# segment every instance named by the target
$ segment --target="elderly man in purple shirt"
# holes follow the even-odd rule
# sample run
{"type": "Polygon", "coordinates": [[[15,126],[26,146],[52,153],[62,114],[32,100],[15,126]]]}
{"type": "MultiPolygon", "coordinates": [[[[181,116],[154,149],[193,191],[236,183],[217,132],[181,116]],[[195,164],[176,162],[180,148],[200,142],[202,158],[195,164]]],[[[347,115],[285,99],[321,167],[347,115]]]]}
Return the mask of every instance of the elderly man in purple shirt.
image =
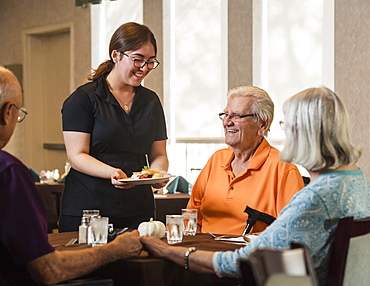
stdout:
{"type": "Polygon", "coordinates": [[[26,166],[22,164],[19,160],[2,149],[9,141],[17,123],[22,121],[27,114],[22,107],[22,94],[20,85],[15,76],[7,69],[0,67],[0,285],[19,285],[52,284],[87,274],[103,264],[119,259],[134,255],[138,255],[142,248],[137,231],[120,235],[112,242],[104,246],[74,251],[57,251],[48,243],[47,228],[44,206],[38,194],[32,177],[26,166]]]}

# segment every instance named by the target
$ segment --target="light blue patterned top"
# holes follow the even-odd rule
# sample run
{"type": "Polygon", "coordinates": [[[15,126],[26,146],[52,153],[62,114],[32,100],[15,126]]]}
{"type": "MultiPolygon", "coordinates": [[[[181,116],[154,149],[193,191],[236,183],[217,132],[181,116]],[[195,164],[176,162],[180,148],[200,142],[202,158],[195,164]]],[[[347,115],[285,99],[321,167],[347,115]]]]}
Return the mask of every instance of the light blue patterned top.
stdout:
{"type": "Polygon", "coordinates": [[[320,285],[325,284],[329,259],[328,252],[333,241],[338,219],[347,216],[354,216],[355,219],[370,217],[370,194],[369,184],[362,171],[359,169],[351,171],[335,171],[321,175],[300,191],[295,195],[287,206],[283,209],[278,218],[257,238],[243,248],[234,251],[218,252],[213,256],[213,267],[218,276],[240,277],[240,273],[238,267],[238,259],[247,257],[252,251],[258,248],[283,249],[289,249],[292,241],[307,244],[316,270],[320,285]]]}

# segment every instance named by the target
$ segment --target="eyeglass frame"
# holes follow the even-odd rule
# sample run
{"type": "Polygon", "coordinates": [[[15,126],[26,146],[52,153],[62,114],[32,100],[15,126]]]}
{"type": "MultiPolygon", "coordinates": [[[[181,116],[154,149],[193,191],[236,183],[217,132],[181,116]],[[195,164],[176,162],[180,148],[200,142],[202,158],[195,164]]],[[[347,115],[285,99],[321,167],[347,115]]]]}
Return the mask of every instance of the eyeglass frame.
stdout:
{"type": "Polygon", "coordinates": [[[224,112],[220,112],[219,114],[219,118],[222,120],[225,120],[228,116],[229,118],[229,119],[233,121],[232,118],[235,118],[236,121],[240,120],[240,119],[253,116],[257,116],[258,115],[254,113],[252,114],[241,115],[237,114],[230,115],[230,114],[224,112]],[[224,116],[223,118],[221,117],[224,116]]]}
{"type": "Polygon", "coordinates": [[[285,131],[284,121],[280,120],[279,123],[279,124],[283,131],[284,129],[285,131]]]}
{"type": "Polygon", "coordinates": [[[18,118],[18,123],[21,123],[23,120],[24,122],[24,120],[28,114],[28,113],[25,108],[19,107],[17,105],[13,104],[11,105],[17,108],[19,113],[18,118]]]}
{"type": "Polygon", "coordinates": [[[133,60],[133,63],[134,67],[139,68],[143,68],[146,64],[148,69],[152,70],[158,67],[160,63],[158,60],[151,61],[147,61],[142,59],[134,58],[121,51],[118,51],[129,58],[133,60]],[[140,66],[136,66],[135,63],[137,62],[141,62],[144,63],[140,66]],[[154,67],[152,68],[149,67],[149,63],[153,63],[154,65],[154,67]]]}

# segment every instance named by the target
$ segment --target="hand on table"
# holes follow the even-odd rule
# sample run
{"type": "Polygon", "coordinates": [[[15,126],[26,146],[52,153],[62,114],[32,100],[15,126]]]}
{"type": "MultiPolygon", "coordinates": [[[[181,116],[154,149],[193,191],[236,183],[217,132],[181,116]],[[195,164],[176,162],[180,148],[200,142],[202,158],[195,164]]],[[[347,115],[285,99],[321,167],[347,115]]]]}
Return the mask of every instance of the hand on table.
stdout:
{"type": "Polygon", "coordinates": [[[120,257],[123,258],[133,256],[139,256],[139,255],[142,250],[142,245],[139,239],[139,233],[136,229],[131,232],[126,232],[117,236],[112,243],[119,244],[120,257]]]}
{"type": "Polygon", "coordinates": [[[166,243],[157,237],[155,236],[141,236],[139,238],[141,242],[147,248],[149,252],[155,256],[160,257],[165,257],[165,251],[171,247],[166,243]]]}

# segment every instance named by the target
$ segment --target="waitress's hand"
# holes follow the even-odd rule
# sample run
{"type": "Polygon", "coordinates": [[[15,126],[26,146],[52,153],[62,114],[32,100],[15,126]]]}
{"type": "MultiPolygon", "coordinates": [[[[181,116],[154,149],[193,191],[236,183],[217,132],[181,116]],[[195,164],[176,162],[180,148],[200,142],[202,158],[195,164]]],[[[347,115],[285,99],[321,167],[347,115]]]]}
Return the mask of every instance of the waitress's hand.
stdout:
{"type": "MultiPolygon", "coordinates": [[[[161,183],[152,184],[152,187],[156,189],[160,189],[165,187],[169,181],[169,180],[168,178],[165,182],[161,183]]],[[[169,176],[172,174],[170,174],[165,171],[161,171],[158,173],[160,173],[164,176],[169,176]]]]}
{"type": "Polygon", "coordinates": [[[127,176],[121,169],[114,169],[111,174],[111,183],[117,188],[124,189],[128,189],[134,187],[134,185],[130,184],[130,183],[118,181],[119,179],[123,179],[128,177],[127,176]]]}

